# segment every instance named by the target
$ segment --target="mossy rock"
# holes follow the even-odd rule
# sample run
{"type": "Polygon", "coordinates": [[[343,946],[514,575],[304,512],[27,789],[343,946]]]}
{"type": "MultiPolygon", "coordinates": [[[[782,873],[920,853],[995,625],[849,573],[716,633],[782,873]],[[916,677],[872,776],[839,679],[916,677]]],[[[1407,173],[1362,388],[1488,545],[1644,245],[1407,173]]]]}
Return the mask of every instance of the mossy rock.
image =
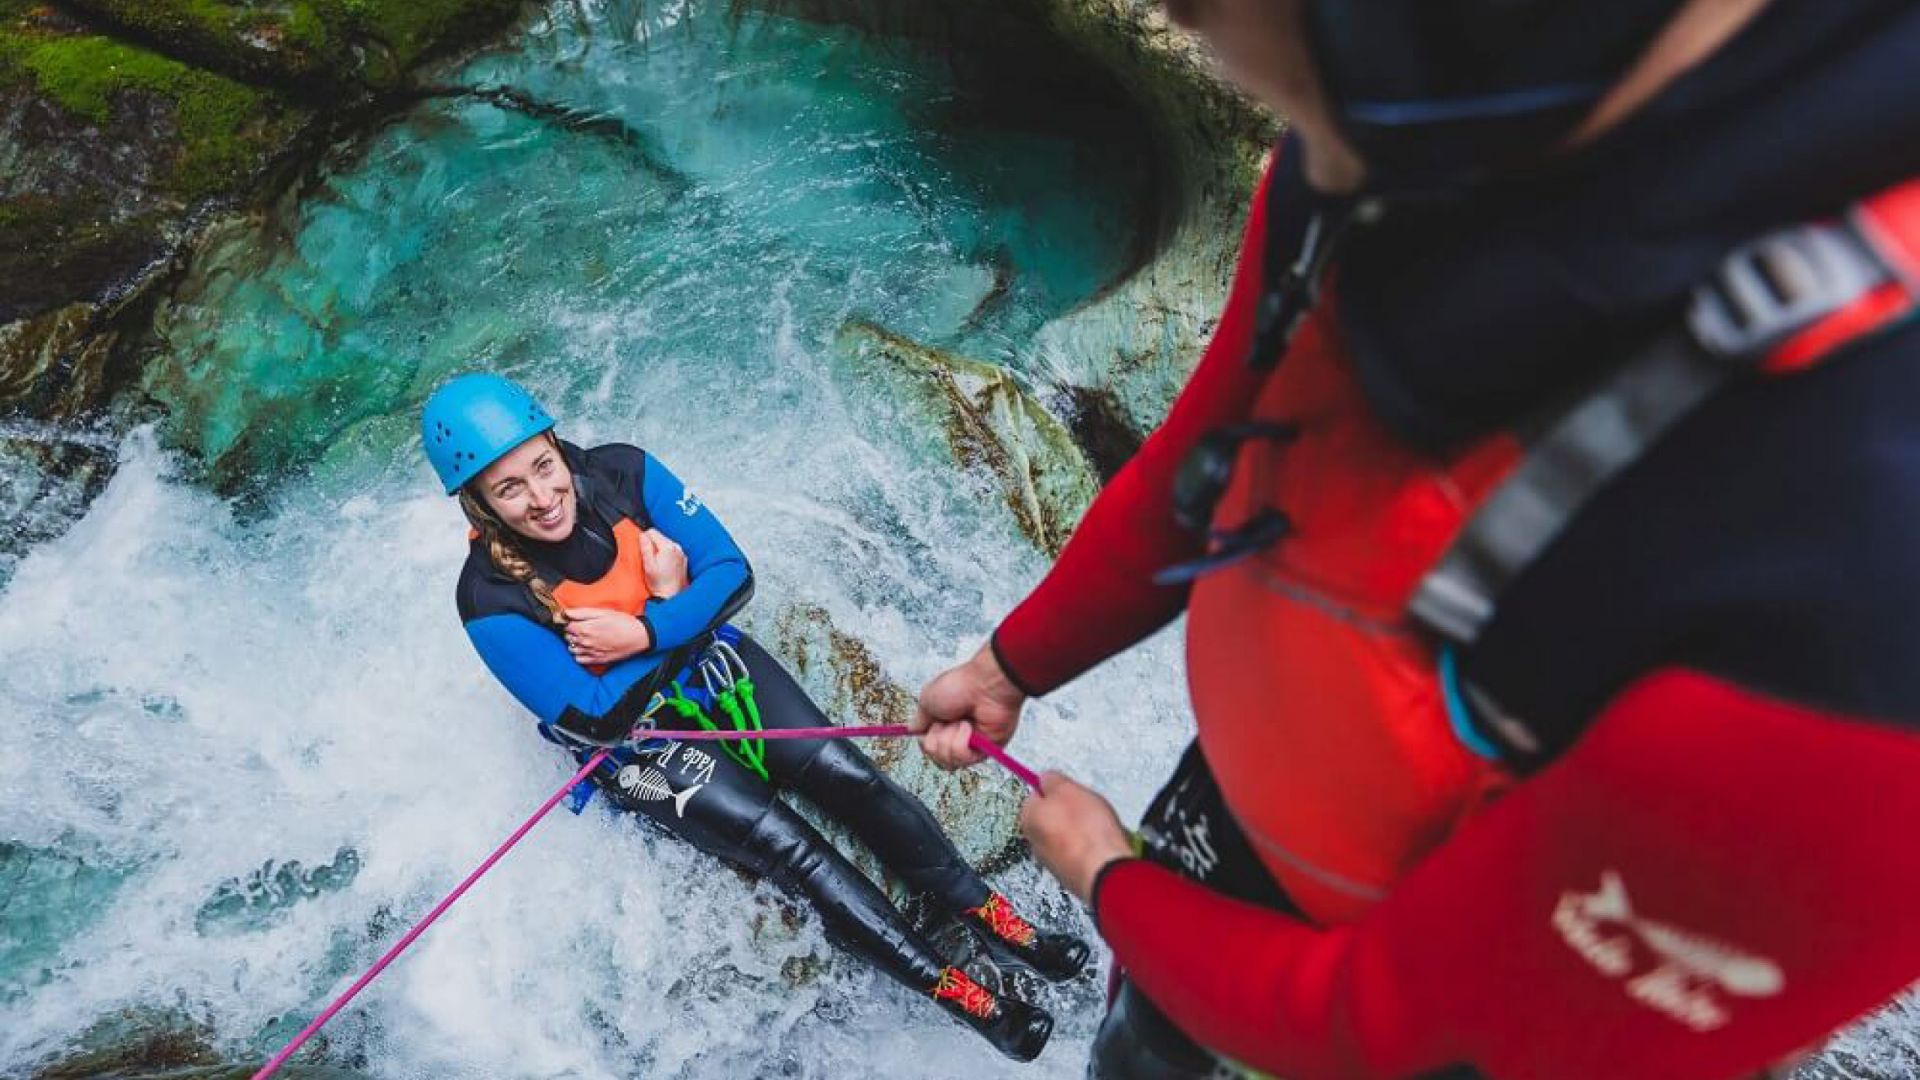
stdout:
{"type": "Polygon", "coordinates": [[[258,81],[317,90],[360,87],[378,90],[397,86],[413,66],[430,53],[496,32],[517,14],[521,0],[288,0],[270,5],[243,0],[68,0],[71,6],[109,24],[132,30],[158,43],[161,48],[203,66],[258,81]]]}
{"type": "MultiPolygon", "coordinates": [[[[23,146],[43,153],[119,157],[123,182],[147,180],[155,194],[187,201],[232,189],[254,178],[270,155],[284,147],[306,119],[304,111],[290,107],[281,95],[193,67],[156,52],[72,27],[29,8],[0,24],[0,86],[8,86],[17,110],[31,113],[35,100],[56,106],[64,117],[21,115],[16,121],[23,146]],[[139,161],[152,164],[152,176],[126,175],[139,161]],[[89,155],[79,145],[90,138],[106,145],[89,155]]],[[[19,181],[9,174],[10,190],[19,181]]]]}
{"type": "MultiPolygon", "coordinates": [[[[211,198],[237,198],[257,184],[275,160],[288,151],[313,117],[276,92],[257,88],[91,31],[51,8],[0,1],[0,324],[29,317],[79,301],[99,300],[164,263],[184,239],[191,210],[211,198]]],[[[0,372],[0,381],[11,381],[17,370],[0,372]]]]}

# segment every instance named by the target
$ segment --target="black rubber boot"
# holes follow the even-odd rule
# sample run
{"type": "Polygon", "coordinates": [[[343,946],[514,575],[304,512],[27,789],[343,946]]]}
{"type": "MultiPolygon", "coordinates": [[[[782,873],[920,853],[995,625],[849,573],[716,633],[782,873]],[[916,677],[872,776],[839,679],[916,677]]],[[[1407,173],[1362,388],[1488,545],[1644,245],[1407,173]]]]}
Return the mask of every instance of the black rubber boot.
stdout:
{"type": "Polygon", "coordinates": [[[1053,1019],[1047,1011],[1037,1006],[988,991],[957,968],[947,967],[929,991],[944,1010],[978,1032],[1007,1057],[1020,1062],[1030,1062],[1041,1053],[1052,1033],[1053,1019]]]}
{"type": "Polygon", "coordinates": [[[1004,896],[996,892],[983,905],[965,910],[960,920],[985,941],[1000,958],[1026,967],[1050,980],[1059,981],[1073,977],[1084,969],[1091,955],[1091,949],[1085,941],[1070,934],[1041,932],[1017,914],[1004,896]]]}

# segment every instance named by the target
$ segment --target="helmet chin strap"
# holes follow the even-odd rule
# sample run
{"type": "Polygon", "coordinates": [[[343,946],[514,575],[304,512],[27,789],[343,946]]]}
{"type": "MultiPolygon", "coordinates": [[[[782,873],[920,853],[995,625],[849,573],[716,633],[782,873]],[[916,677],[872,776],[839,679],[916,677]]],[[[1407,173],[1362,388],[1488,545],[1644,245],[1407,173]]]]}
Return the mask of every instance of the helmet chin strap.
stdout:
{"type": "Polygon", "coordinates": [[[1771,0],[1690,0],[1671,20],[1627,74],[1608,91],[1576,129],[1560,144],[1564,151],[1590,144],[1631,116],[1679,78],[1719,50],[1767,7],[1771,0]]]}

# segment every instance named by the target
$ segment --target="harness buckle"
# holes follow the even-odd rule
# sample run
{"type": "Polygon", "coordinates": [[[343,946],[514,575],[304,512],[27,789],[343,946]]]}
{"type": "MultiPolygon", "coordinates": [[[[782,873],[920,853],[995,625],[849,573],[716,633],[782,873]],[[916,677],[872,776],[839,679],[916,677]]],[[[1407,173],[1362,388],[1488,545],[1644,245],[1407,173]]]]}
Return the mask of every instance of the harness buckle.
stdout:
{"type": "Polygon", "coordinates": [[[1757,358],[1796,332],[1846,306],[1889,278],[1887,270],[1871,249],[1848,228],[1834,223],[1797,226],[1765,236],[1733,251],[1709,279],[1695,289],[1685,322],[1698,344],[1719,357],[1743,360],[1757,358]]]}

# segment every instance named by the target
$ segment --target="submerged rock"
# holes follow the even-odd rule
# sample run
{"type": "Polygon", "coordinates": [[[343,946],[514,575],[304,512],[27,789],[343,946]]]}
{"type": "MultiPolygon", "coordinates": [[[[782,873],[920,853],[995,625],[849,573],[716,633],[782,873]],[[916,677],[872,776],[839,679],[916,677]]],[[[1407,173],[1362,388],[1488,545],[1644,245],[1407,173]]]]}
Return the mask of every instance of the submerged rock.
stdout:
{"type": "MultiPolygon", "coordinates": [[[[825,610],[805,603],[782,607],[763,639],[831,719],[840,724],[868,726],[905,723],[912,717],[915,695],[888,675],[867,644],[836,627],[825,610]]],[[[999,770],[980,768],[947,773],[924,758],[910,739],[863,740],[861,747],[881,769],[932,809],[967,860],[983,873],[994,873],[1015,863],[1025,850],[1017,835],[1017,818],[1022,792],[1018,781],[999,770]]],[[[882,879],[898,900],[902,889],[897,882],[878,873],[877,861],[861,852],[862,869],[882,879]]],[[[845,830],[833,825],[832,834],[844,840],[845,830]]]]}
{"type": "Polygon", "coordinates": [[[84,931],[110,905],[127,871],[102,859],[52,847],[40,847],[14,842],[0,842],[0,1002],[4,1002],[24,986],[33,986],[56,976],[50,965],[67,939],[84,931]]]}
{"type": "Polygon", "coordinates": [[[1068,427],[1041,405],[1006,369],[926,347],[871,323],[853,320],[841,328],[838,343],[843,353],[861,364],[861,374],[875,374],[897,381],[919,407],[941,426],[953,457],[962,467],[984,475],[1012,513],[1020,532],[1048,555],[1057,555],[1098,488],[1093,470],[1068,427]]]}
{"type": "Polygon", "coordinates": [[[203,935],[253,932],[277,920],[283,913],[302,901],[346,888],[357,876],[362,862],[354,848],[341,848],[330,861],[310,868],[295,859],[281,863],[270,860],[244,877],[225,880],[195,914],[196,929],[203,935]]]}

